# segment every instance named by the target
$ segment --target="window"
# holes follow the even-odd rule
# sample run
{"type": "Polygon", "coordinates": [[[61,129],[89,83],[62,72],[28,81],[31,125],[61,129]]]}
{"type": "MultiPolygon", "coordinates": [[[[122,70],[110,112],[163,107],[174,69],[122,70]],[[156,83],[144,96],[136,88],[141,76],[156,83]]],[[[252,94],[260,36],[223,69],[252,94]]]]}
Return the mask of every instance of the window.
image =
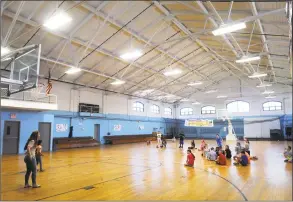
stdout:
{"type": "Polygon", "coordinates": [[[164,110],[164,114],[168,115],[172,115],[172,109],[170,108],[165,108],[164,110]]]}
{"type": "Polygon", "coordinates": [[[151,112],[158,114],[159,112],[159,106],[155,105],[152,105],[151,108],[151,112]]]}
{"type": "Polygon", "coordinates": [[[182,108],[180,111],[180,115],[192,115],[193,113],[193,109],[191,108],[182,108]]]}
{"type": "Polygon", "coordinates": [[[227,111],[230,112],[249,112],[249,104],[248,102],[240,101],[236,101],[232,102],[228,104],[227,105],[227,111]]]}
{"type": "Polygon", "coordinates": [[[216,111],[215,107],[211,106],[204,106],[206,107],[202,107],[201,112],[203,114],[215,114],[216,112],[216,111]]]}
{"type": "Polygon", "coordinates": [[[263,105],[263,111],[271,111],[282,110],[282,103],[280,102],[265,102],[263,105]]]}
{"type": "Polygon", "coordinates": [[[134,102],[133,105],[133,109],[134,111],[143,112],[144,111],[144,107],[143,103],[139,102],[134,102]]]}

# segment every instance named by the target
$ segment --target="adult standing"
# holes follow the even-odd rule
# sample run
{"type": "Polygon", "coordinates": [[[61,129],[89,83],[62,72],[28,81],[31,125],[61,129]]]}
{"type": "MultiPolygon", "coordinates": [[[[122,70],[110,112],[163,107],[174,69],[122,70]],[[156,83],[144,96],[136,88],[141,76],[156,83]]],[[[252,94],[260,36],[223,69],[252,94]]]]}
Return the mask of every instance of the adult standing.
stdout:
{"type": "Polygon", "coordinates": [[[158,131],[157,134],[157,147],[159,148],[160,147],[162,143],[162,138],[161,140],[162,136],[162,135],[160,131],[158,131]]]}
{"type": "Polygon", "coordinates": [[[29,178],[32,173],[32,186],[34,188],[38,188],[41,186],[36,183],[36,176],[37,170],[35,153],[38,140],[40,138],[40,134],[39,131],[33,131],[26,143],[24,150],[26,151],[25,154],[24,162],[26,163],[26,168],[27,170],[25,176],[25,188],[27,188],[31,187],[31,185],[29,185],[29,178]]]}
{"type": "Polygon", "coordinates": [[[185,135],[184,134],[182,131],[179,135],[179,141],[180,139],[179,148],[183,148],[185,135]]]}
{"type": "Polygon", "coordinates": [[[222,142],[223,140],[222,139],[219,135],[218,133],[216,136],[216,141],[219,148],[222,148],[222,142]]]}

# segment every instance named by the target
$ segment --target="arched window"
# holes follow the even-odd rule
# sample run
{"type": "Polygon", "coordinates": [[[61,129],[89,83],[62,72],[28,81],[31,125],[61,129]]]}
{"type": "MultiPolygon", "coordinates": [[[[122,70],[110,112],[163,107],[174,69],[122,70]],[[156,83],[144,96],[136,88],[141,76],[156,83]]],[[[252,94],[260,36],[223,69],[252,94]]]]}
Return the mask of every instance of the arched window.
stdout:
{"type": "Polygon", "coordinates": [[[204,106],[206,107],[202,107],[201,112],[201,114],[215,114],[216,112],[216,108],[212,106],[204,106]]]}
{"type": "Polygon", "coordinates": [[[187,115],[192,115],[193,113],[193,109],[191,108],[182,108],[180,111],[180,115],[184,115],[182,116],[187,115]]]}
{"type": "Polygon", "coordinates": [[[159,112],[159,106],[155,105],[152,105],[151,108],[151,112],[158,114],[159,112]]]}
{"type": "Polygon", "coordinates": [[[282,110],[282,104],[281,102],[271,101],[269,102],[267,102],[263,103],[263,111],[271,111],[282,110]]]}
{"type": "Polygon", "coordinates": [[[143,112],[144,110],[144,104],[140,102],[137,101],[133,103],[133,109],[134,111],[143,112]]]}
{"type": "Polygon", "coordinates": [[[249,104],[248,102],[240,101],[233,101],[235,102],[228,103],[227,106],[227,111],[230,112],[249,112],[249,104]]]}
{"type": "Polygon", "coordinates": [[[172,109],[168,107],[164,109],[164,114],[168,115],[172,115],[172,109]]]}

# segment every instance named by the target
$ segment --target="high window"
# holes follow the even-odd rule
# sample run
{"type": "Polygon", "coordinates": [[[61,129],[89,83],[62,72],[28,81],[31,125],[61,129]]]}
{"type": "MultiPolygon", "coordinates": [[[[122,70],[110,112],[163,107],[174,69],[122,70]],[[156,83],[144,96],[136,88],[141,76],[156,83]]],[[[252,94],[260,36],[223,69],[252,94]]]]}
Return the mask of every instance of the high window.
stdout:
{"type": "Polygon", "coordinates": [[[164,109],[164,114],[168,115],[172,115],[172,109],[168,107],[164,109]]]}
{"type": "Polygon", "coordinates": [[[202,107],[201,112],[203,114],[215,114],[216,112],[216,108],[212,106],[204,106],[206,107],[202,107]]]}
{"type": "Polygon", "coordinates": [[[248,102],[240,101],[235,101],[233,102],[232,102],[228,104],[227,105],[227,111],[230,112],[249,112],[249,109],[250,107],[248,102]]]}
{"type": "Polygon", "coordinates": [[[143,112],[144,110],[144,104],[140,102],[136,101],[138,102],[134,102],[133,105],[133,109],[134,111],[143,112]]]}
{"type": "Polygon", "coordinates": [[[180,115],[184,116],[187,115],[192,115],[193,113],[193,109],[191,108],[182,108],[180,111],[180,115]]]}
{"type": "Polygon", "coordinates": [[[158,114],[159,112],[159,106],[155,105],[152,105],[151,108],[151,112],[158,114]]]}
{"type": "Polygon", "coordinates": [[[263,111],[271,111],[282,110],[282,103],[280,102],[273,101],[273,102],[271,101],[269,102],[267,102],[263,103],[263,111]]]}

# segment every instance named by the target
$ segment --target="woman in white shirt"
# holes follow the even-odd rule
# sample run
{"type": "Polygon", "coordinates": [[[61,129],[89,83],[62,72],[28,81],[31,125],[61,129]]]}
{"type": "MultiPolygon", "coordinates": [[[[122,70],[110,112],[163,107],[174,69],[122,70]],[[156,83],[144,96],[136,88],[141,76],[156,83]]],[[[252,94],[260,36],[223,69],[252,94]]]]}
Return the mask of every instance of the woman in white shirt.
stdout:
{"type": "Polygon", "coordinates": [[[157,147],[160,147],[162,143],[161,136],[162,138],[162,133],[161,135],[160,131],[158,131],[157,136],[157,147]]]}
{"type": "Polygon", "coordinates": [[[26,170],[25,179],[25,188],[27,188],[31,187],[28,182],[29,180],[30,174],[32,173],[32,187],[34,188],[38,188],[41,186],[36,184],[36,174],[37,170],[35,153],[36,151],[37,142],[40,137],[40,133],[38,131],[34,131],[31,135],[29,139],[28,139],[24,148],[25,152],[25,156],[24,161],[26,164],[27,172],[26,170]]]}

